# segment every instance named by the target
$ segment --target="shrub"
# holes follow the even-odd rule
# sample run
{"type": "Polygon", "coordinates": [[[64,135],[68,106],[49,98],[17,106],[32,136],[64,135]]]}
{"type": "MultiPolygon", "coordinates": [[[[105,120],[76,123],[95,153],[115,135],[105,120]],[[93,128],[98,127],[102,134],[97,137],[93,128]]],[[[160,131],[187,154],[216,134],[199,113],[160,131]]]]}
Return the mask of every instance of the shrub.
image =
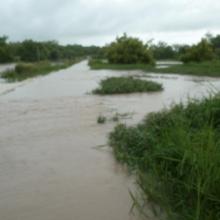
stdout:
{"type": "Polygon", "coordinates": [[[99,117],[98,115],[97,122],[99,124],[104,124],[106,121],[106,117],[101,115],[99,117]]]}

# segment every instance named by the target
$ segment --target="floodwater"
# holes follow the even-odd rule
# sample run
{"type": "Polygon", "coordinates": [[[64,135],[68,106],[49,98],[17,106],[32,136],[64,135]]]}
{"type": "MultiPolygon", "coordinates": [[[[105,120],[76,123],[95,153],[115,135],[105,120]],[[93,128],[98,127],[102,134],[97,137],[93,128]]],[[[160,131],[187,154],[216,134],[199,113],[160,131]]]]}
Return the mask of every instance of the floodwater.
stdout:
{"type": "Polygon", "coordinates": [[[33,79],[20,83],[10,84],[0,81],[0,192],[0,219],[11,220],[140,220],[140,216],[130,213],[132,202],[128,190],[135,191],[134,179],[128,175],[125,169],[115,161],[110,148],[106,146],[108,134],[116,124],[110,120],[116,113],[130,113],[130,117],[121,120],[129,124],[135,123],[142,119],[146,113],[159,110],[175,102],[184,101],[191,97],[199,98],[220,87],[220,79],[215,78],[172,75],[150,74],[144,74],[140,71],[123,71],[117,72],[105,70],[95,71],[89,70],[88,63],[84,61],[67,69],[52,73],[46,76],[33,79]],[[118,75],[133,75],[163,83],[165,91],[156,93],[110,96],[99,96],[91,95],[90,92],[97,87],[100,80],[108,76],[115,76],[118,75]],[[100,114],[105,115],[109,120],[105,125],[97,125],[97,118],[100,114]]]}

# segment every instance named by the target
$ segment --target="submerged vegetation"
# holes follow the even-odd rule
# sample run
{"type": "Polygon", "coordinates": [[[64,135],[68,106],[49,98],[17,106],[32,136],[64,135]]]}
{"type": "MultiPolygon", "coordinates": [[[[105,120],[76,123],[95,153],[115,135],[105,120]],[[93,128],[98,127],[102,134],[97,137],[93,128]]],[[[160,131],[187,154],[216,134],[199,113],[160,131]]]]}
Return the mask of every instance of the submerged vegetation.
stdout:
{"type": "Polygon", "coordinates": [[[101,115],[99,115],[97,119],[97,123],[100,124],[105,124],[105,123],[107,119],[105,116],[101,115]]]}
{"type": "Polygon", "coordinates": [[[111,64],[100,59],[92,59],[89,61],[89,65],[91,69],[96,70],[106,69],[115,70],[154,70],[154,66],[150,64],[139,64],[141,63],[135,64],[111,64]]]}
{"type": "Polygon", "coordinates": [[[136,79],[132,77],[110,77],[106,79],[105,79],[100,82],[100,87],[92,92],[95,94],[107,95],[110,94],[122,94],[126,93],[145,92],[154,92],[163,90],[163,88],[161,84],[151,81],[142,80],[140,79],[136,79]]]}
{"type": "Polygon", "coordinates": [[[181,220],[219,220],[220,212],[220,140],[220,95],[207,98],[201,101],[190,101],[186,106],[182,104],[174,106],[170,109],[148,115],[140,124],[132,127],[128,127],[122,124],[118,125],[110,135],[109,141],[114,151],[116,158],[121,162],[138,171],[138,182],[142,191],[143,198],[161,207],[166,213],[168,219],[181,220]]]}
{"type": "Polygon", "coordinates": [[[10,82],[19,81],[25,80],[25,79],[34,77],[40,75],[45,75],[53,71],[54,71],[66,68],[71,65],[77,62],[77,60],[73,61],[68,61],[57,63],[45,62],[25,63],[20,63],[16,65],[14,70],[9,70],[5,72],[2,73],[1,76],[3,78],[10,82]]]}

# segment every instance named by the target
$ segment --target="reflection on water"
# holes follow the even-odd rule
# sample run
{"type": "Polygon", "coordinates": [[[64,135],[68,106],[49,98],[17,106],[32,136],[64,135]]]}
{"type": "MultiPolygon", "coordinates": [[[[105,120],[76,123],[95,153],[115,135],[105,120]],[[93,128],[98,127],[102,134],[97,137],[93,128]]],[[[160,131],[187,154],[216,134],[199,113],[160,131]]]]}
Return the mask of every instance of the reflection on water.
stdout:
{"type": "MultiPolygon", "coordinates": [[[[112,121],[104,125],[99,125],[95,122],[99,114],[103,114],[110,118],[117,112],[122,113],[133,113],[132,117],[127,118],[126,123],[135,123],[143,118],[146,113],[158,110],[174,102],[185,101],[189,97],[202,97],[212,87],[220,88],[220,80],[211,78],[199,78],[187,76],[152,74],[144,75],[139,71],[124,71],[116,72],[103,70],[99,71],[90,71],[85,61],[76,65],[49,75],[25,81],[22,85],[10,84],[14,90],[0,96],[0,207],[0,219],[9,220],[68,220],[72,219],[81,220],[139,220],[138,216],[134,216],[129,213],[132,202],[129,195],[128,190],[134,188],[133,180],[114,159],[111,153],[111,149],[105,146],[107,142],[107,135],[115,125],[112,121]],[[152,79],[163,84],[165,91],[156,93],[110,96],[94,96],[89,93],[97,86],[99,81],[106,77],[115,75],[135,75],[140,77],[152,79]]],[[[0,87],[8,83],[0,83],[0,87]]]]}

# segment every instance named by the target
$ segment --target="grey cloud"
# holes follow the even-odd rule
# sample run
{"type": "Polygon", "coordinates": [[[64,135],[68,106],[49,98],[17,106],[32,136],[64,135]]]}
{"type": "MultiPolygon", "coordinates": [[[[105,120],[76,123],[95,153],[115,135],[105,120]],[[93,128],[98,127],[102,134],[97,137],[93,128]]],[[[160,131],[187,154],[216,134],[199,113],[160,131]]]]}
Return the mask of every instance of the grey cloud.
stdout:
{"type": "MultiPolygon", "coordinates": [[[[182,41],[182,35],[187,32],[192,34],[191,41],[195,40],[200,37],[198,33],[203,33],[206,31],[216,31],[220,30],[220,4],[219,0],[203,0],[203,2],[196,0],[169,0],[165,1],[159,0],[114,0],[110,1],[102,0],[31,0],[9,0],[1,3],[0,14],[0,35],[5,34],[9,36],[11,40],[22,40],[26,38],[32,38],[36,40],[43,40],[56,39],[64,43],[104,44],[104,39],[108,40],[113,39],[115,35],[127,32],[132,35],[137,35],[143,38],[153,36],[160,38],[162,36],[175,36],[172,41],[178,41],[178,35],[180,36],[179,40],[182,41]]],[[[186,41],[190,41],[187,37],[186,41]]]]}

